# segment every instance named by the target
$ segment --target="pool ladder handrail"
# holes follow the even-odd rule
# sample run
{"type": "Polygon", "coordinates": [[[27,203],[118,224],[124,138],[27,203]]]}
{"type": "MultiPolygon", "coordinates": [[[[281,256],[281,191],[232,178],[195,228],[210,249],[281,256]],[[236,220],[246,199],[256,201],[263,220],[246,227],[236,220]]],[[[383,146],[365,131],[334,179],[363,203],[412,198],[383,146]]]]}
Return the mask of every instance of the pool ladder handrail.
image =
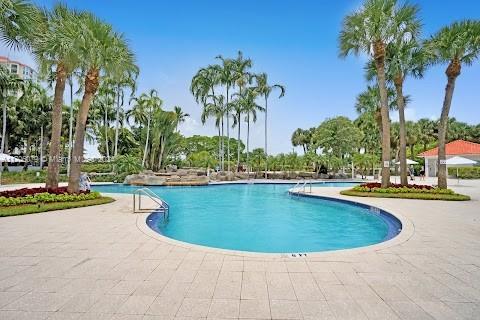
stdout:
{"type": "Polygon", "coordinates": [[[169,210],[170,206],[166,201],[162,199],[147,187],[138,189],[133,192],[133,213],[150,212],[158,212],[163,213],[164,222],[168,218],[169,214],[169,210]],[[141,208],[141,204],[142,194],[148,197],[159,206],[156,208],[141,208]],[[136,198],[138,195],[138,211],[136,205],[137,203],[136,198]]]}
{"type": "Polygon", "coordinates": [[[294,193],[292,194],[299,194],[301,189],[302,191],[303,189],[303,193],[306,193],[306,185],[309,184],[309,193],[313,192],[312,191],[312,184],[311,180],[303,180],[303,184],[301,186],[302,181],[298,181],[297,184],[290,190],[294,193]]]}

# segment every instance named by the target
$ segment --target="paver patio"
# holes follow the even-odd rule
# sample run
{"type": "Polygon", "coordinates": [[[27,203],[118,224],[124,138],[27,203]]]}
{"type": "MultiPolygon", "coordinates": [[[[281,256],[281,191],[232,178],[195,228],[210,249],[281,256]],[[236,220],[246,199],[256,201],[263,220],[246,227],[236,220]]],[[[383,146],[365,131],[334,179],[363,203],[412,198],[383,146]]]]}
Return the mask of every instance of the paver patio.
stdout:
{"type": "MultiPolygon", "coordinates": [[[[137,226],[137,215],[131,214],[131,196],[118,196],[116,202],[102,206],[0,219],[0,319],[290,319],[480,319],[480,181],[456,189],[473,197],[471,202],[452,202],[385,199],[355,199],[401,215],[410,221],[414,229],[410,238],[394,246],[328,253],[299,258],[264,255],[236,255],[214,250],[204,250],[189,245],[179,246],[150,235],[137,226]]],[[[314,193],[337,196],[340,188],[315,188],[314,193]]]]}

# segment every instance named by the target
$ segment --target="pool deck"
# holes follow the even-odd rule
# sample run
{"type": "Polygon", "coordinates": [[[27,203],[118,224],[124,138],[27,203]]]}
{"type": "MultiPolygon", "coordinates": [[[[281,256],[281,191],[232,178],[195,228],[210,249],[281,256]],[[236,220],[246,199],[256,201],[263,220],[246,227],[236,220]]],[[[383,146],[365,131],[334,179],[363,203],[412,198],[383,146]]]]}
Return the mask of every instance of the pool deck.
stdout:
{"type": "MultiPolygon", "coordinates": [[[[180,319],[399,319],[479,319],[480,308],[480,181],[451,181],[451,187],[457,191],[471,196],[473,201],[463,202],[428,201],[395,199],[347,198],[355,201],[367,203],[398,215],[408,227],[396,238],[387,243],[364,248],[308,255],[304,257],[235,253],[167,241],[144,228],[144,216],[131,214],[131,196],[116,195],[117,201],[106,205],[15,217],[0,218],[0,319],[143,319],[147,320],[180,319]]],[[[343,198],[338,192],[343,188],[313,188],[313,194],[343,198]]]]}

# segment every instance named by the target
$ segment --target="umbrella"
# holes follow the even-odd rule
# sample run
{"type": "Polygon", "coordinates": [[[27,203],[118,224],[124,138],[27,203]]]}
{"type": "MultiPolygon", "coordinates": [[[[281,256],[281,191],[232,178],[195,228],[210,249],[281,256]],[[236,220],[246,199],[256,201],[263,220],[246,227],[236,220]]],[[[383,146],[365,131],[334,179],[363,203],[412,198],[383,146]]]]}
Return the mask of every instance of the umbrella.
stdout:
{"type": "MultiPolygon", "coordinates": [[[[418,164],[418,162],[408,159],[406,161],[407,165],[411,165],[418,164]]],[[[395,164],[399,165],[400,163],[400,161],[396,162],[395,164]]]]}
{"type": "Polygon", "coordinates": [[[0,162],[16,163],[23,162],[24,162],[23,160],[16,158],[4,153],[0,153],[0,162]]]}
{"type": "MultiPolygon", "coordinates": [[[[456,166],[457,165],[469,165],[476,164],[477,162],[473,160],[466,158],[458,156],[456,156],[446,160],[446,165],[456,166]]],[[[458,166],[457,168],[457,177],[459,183],[458,170],[458,166]]]]}

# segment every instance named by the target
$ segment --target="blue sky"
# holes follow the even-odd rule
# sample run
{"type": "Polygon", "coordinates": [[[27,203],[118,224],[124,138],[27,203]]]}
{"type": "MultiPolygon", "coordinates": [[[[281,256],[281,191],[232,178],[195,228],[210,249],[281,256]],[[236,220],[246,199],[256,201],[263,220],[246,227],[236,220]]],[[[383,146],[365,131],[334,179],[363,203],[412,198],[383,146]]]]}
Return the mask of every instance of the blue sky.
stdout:
{"type": "MultiPolygon", "coordinates": [[[[200,67],[213,63],[215,55],[234,56],[239,49],[254,62],[254,72],[268,72],[270,82],[285,84],[287,91],[283,99],[272,97],[269,107],[269,139],[272,153],[287,152],[292,150],[290,139],[292,132],[299,127],[305,128],[316,126],[325,118],[344,115],[353,119],[356,115],[354,108],[355,96],[367,87],[363,76],[364,59],[355,57],[344,59],[338,58],[338,37],[343,17],[360,5],[361,1],[297,1],[291,0],[195,1],[181,1],[72,0],[65,2],[73,8],[91,10],[127,36],[136,55],[141,72],[139,80],[139,91],[156,88],[164,101],[166,110],[177,104],[192,116],[180,129],[185,135],[200,134],[214,135],[216,131],[212,122],[203,127],[199,121],[201,109],[194,101],[188,89],[191,78],[200,67]]],[[[445,86],[444,66],[430,67],[423,80],[407,79],[405,91],[413,98],[406,115],[410,121],[423,117],[439,118],[445,86]]],[[[426,38],[444,25],[465,18],[480,19],[480,2],[473,0],[459,0],[440,3],[434,0],[410,1],[421,6],[420,15],[424,24],[423,33],[426,38]]],[[[480,123],[479,102],[480,60],[473,66],[464,68],[458,80],[450,114],[463,122],[480,123]]],[[[259,115],[259,121],[252,127],[251,138],[253,147],[263,146],[263,116],[259,115]]],[[[28,60],[23,53],[8,52],[2,47],[0,53],[28,60]]],[[[37,4],[49,7],[56,2],[48,0],[36,0],[37,4]]]]}

